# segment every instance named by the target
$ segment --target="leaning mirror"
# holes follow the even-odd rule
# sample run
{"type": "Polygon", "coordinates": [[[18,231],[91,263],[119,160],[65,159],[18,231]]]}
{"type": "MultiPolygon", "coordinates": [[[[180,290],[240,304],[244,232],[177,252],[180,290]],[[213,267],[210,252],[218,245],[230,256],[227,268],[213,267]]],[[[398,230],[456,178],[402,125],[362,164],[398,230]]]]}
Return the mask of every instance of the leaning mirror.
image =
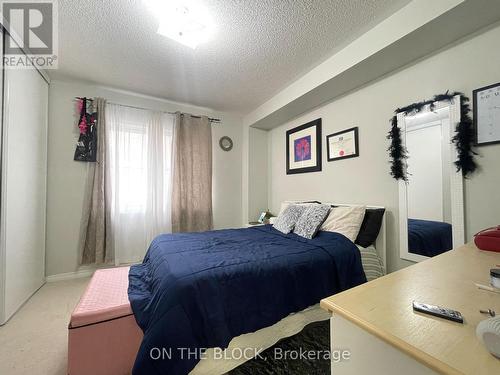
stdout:
{"type": "Polygon", "coordinates": [[[453,101],[435,102],[432,111],[429,106],[416,114],[398,114],[398,125],[401,129],[402,139],[408,152],[408,159],[406,160],[407,182],[401,181],[399,187],[400,255],[405,260],[420,261],[446,252],[464,243],[463,177],[461,173],[456,171],[453,161],[457,159],[456,150],[451,141],[457,124],[460,120],[460,97],[456,96],[453,101]]]}

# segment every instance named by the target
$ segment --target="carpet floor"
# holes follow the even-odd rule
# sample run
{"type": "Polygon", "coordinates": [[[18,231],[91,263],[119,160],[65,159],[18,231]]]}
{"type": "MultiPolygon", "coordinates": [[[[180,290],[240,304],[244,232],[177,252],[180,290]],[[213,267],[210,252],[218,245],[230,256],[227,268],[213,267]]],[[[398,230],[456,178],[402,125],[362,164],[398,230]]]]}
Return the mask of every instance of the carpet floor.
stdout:
{"type": "MultiPolygon", "coordinates": [[[[88,277],[74,280],[47,283],[36,293],[27,302],[4,326],[0,326],[0,375],[65,375],[67,368],[67,327],[71,313],[89,281],[88,277]]],[[[329,320],[321,322],[312,323],[297,335],[281,340],[277,344],[263,352],[260,357],[247,362],[232,371],[227,375],[253,375],[258,374],[287,375],[291,374],[326,375],[330,373],[330,361],[326,359],[309,360],[288,358],[277,358],[274,354],[277,349],[280,353],[301,349],[307,351],[324,351],[329,350],[329,320]]]]}
{"type": "Polygon", "coordinates": [[[27,303],[4,325],[0,327],[0,375],[65,375],[67,370],[67,328],[70,316],[89,280],[88,278],[47,283],[29,299],[27,303]]]}

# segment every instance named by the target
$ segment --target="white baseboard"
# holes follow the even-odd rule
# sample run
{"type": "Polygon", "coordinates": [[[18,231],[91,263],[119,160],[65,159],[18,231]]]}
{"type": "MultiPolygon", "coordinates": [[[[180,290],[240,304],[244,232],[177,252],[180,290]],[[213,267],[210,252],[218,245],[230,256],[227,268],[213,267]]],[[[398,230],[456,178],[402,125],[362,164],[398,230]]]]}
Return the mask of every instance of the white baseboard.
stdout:
{"type": "Polygon", "coordinates": [[[72,272],[46,276],[46,282],[54,282],[68,280],[88,277],[92,276],[95,271],[98,268],[91,268],[89,269],[85,269],[72,272]]]}
{"type": "Polygon", "coordinates": [[[119,265],[109,264],[110,263],[96,265],[82,266],[79,270],[72,272],[58,274],[54,275],[50,275],[45,278],[46,282],[53,282],[83,278],[92,276],[96,270],[101,269],[111,268],[118,267],[130,266],[139,262],[133,263],[124,263],[119,265]]]}

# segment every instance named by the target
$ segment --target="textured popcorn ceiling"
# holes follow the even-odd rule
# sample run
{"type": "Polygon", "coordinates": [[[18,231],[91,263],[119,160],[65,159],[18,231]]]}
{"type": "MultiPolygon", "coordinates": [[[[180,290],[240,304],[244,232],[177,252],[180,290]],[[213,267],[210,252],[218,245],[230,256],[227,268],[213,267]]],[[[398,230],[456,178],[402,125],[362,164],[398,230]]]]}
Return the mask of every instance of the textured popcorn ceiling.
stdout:
{"type": "Polygon", "coordinates": [[[157,34],[158,21],[146,8],[142,0],[59,0],[59,70],[49,72],[52,78],[72,77],[114,87],[225,111],[249,112],[351,41],[409,2],[408,0],[201,0],[209,10],[217,26],[215,35],[210,41],[193,50],[157,34]]]}

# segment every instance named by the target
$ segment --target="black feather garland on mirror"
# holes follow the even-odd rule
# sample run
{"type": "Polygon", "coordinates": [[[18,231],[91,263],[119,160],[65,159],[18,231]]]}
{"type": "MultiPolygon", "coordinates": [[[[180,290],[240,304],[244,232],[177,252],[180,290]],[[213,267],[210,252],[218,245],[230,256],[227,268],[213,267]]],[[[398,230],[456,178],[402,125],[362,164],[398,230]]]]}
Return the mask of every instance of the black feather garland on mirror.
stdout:
{"type": "Polygon", "coordinates": [[[405,167],[405,161],[408,157],[407,150],[403,144],[401,136],[401,130],[398,126],[397,119],[397,114],[402,113],[405,115],[418,113],[423,109],[428,106],[431,111],[434,110],[436,102],[445,101],[452,102],[455,96],[460,95],[461,104],[461,121],[456,125],[455,134],[450,141],[456,146],[458,157],[454,163],[458,171],[461,171],[464,178],[468,178],[477,168],[474,156],[479,155],[473,150],[474,140],[474,135],[473,122],[470,116],[470,109],[469,98],[462,93],[458,92],[449,93],[448,90],[445,94],[435,95],[433,99],[412,104],[405,107],[396,109],[395,114],[391,120],[391,128],[387,137],[391,142],[388,149],[391,160],[391,170],[390,174],[397,180],[402,180],[407,182],[408,178],[405,167]]]}
{"type": "Polygon", "coordinates": [[[397,116],[394,116],[391,120],[391,129],[387,137],[391,142],[390,146],[388,150],[391,158],[391,175],[397,180],[402,180],[406,182],[408,181],[407,175],[404,166],[405,161],[408,157],[406,148],[402,143],[401,130],[398,126],[397,120],[397,116]]]}
{"type": "Polygon", "coordinates": [[[461,121],[456,126],[456,132],[451,141],[455,146],[457,150],[458,158],[454,163],[457,167],[457,171],[461,171],[465,179],[476,171],[478,167],[474,158],[478,153],[473,150],[473,146],[475,143],[475,133],[472,119],[469,114],[470,110],[469,98],[465,97],[463,94],[459,94],[461,101],[461,121]]]}

